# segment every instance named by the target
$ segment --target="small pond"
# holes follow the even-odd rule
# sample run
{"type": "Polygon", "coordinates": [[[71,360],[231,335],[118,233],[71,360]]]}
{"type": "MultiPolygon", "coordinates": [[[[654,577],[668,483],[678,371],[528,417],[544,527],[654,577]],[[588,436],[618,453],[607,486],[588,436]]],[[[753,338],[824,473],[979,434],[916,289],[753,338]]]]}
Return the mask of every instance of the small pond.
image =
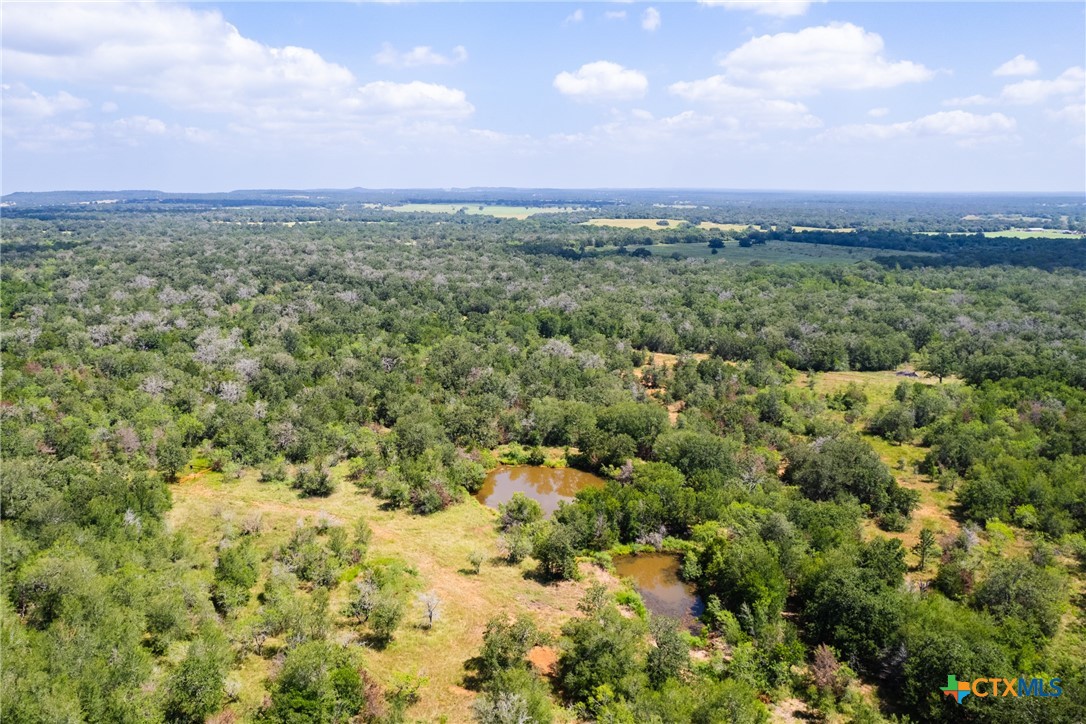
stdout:
{"type": "Polygon", "coordinates": [[[616,556],[614,562],[618,575],[632,579],[635,588],[651,613],[675,618],[694,632],[701,626],[695,619],[704,611],[704,603],[697,594],[694,587],[679,578],[680,558],[677,554],[665,553],[649,553],[643,554],[616,556]]]}
{"type": "Polygon", "coordinates": [[[577,492],[586,488],[603,486],[604,481],[596,475],[571,468],[552,468],[541,466],[502,466],[490,472],[475,497],[486,506],[496,509],[500,505],[509,501],[515,492],[520,492],[540,503],[547,517],[556,510],[561,501],[571,501],[577,492]]]}

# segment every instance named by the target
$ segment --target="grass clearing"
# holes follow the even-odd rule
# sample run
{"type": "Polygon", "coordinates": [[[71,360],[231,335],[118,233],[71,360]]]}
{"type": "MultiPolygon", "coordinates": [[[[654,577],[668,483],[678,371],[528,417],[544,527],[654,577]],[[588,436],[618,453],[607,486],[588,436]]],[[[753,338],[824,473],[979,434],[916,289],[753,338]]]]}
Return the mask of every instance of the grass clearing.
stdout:
{"type": "MultiPolygon", "coordinates": [[[[394,641],[384,650],[362,648],[364,665],[384,685],[392,684],[399,672],[427,677],[419,702],[407,712],[410,720],[468,721],[474,693],[463,688],[464,661],[478,653],[487,621],[495,615],[528,613],[545,632],[556,633],[564,621],[576,614],[576,604],[591,581],[600,580],[617,590],[617,580],[593,565],[583,564],[584,581],[542,585],[526,575],[534,563],[509,566],[497,561],[496,513],[471,498],[429,517],[381,509],[379,501],[343,481],[339,469],[337,490],[328,498],[302,498],[284,484],[261,484],[255,471],[248,471],[235,481],[224,480],[222,475],[197,471],[171,487],[173,506],[167,518],[173,529],[186,530],[209,567],[214,559],[215,547],[227,528],[258,512],[262,516],[263,530],[255,541],[265,560],[265,573],[272,550],[284,544],[300,521],[310,525],[325,517],[350,528],[360,516],[367,520],[375,533],[367,559],[399,559],[418,572],[418,591],[435,591],[442,601],[441,617],[430,631],[421,627],[422,605],[412,598],[394,641]],[[478,575],[464,574],[469,554],[477,549],[491,557],[478,575]]],[[[241,720],[251,720],[262,701],[274,659],[249,656],[241,668],[242,691],[238,701],[230,707],[241,720]]],[[[332,592],[330,611],[335,628],[332,639],[350,638],[354,627],[339,613],[352,589],[349,583],[342,583],[332,592]]],[[[242,614],[257,610],[255,599],[242,614]]],[[[262,588],[262,581],[254,589],[254,597],[262,588]]]]}
{"type": "MultiPolygon", "coordinates": [[[[920,377],[901,376],[897,372],[913,372],[908,365],[899,370],[866,372],[860,371],[839,371],[815,373],[812,390],[818,395],[826,397],[852,383],[860,385],[866,392],[868,401],[864,416],[851,426],[870,444],[901,486],[918,492],[920,497],[906,530],[900,533],[881,531],[872,519],[864,522],[866,537],[887,536],[898,538],[906,549],[906,562],[910,566],[909,579],[916,582],[932,580],[936,572],[935,565],[922,572],[914,570],[920,558],[910,549],[917,543],[921,529],[931,527],[940,538],[946,534],[956,533],[961,527],[951,514],[956,498],[953,492],[940,490],[929,477],[918,472],[918,466],[927,454],[927,449],[912,443],[895,444],[863,431],[866,420],[875,411],[892,400],[894,390],[901,381],[918,382],[922,384],[938,384],[937,379],[920,373],[920,377]]],[[[796,387],[809,387],[809,375],[801,372],[792,383],[796,387]]],[[[828,410],[826,414],[843,421],[843,412],[828,410]]],[[[943,384],[958,384],[957,380],[948,379],[943,384]]]]}

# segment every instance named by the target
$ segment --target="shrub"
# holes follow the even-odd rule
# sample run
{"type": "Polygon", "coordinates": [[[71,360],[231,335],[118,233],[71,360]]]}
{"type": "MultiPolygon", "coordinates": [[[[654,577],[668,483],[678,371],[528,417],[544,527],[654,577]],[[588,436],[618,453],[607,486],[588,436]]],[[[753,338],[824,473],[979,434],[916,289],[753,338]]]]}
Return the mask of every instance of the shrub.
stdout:
{"type": "Polygon", "coordinates": [[[330,472],[326,467],[303,466],[298,471],[292,484],[304,497],[326,497],[332,494],[336,488],[330,472]]]}

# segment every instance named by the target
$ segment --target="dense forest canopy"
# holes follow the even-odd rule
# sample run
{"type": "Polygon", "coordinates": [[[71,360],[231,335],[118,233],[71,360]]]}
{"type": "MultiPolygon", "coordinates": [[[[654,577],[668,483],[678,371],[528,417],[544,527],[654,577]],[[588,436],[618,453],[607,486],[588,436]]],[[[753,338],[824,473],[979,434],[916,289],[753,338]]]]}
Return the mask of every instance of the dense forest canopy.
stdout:
{"type": "Polygon", "coordinates": [[[396,721],[474,716],[478,721],[766,721],[791,707],[830,721],[1082,721],[1086,716],[1086,282],[1083,238],[990,237],[975,232],[1035,228],[1082,232],[1086,215],[1081,197],[903,197],[675,192],[498,191],[321,192],[284,204],[285,191],[183,196],[144,192],[5,196],[2,277],[2,693],[0,715],[11,721],[396,721]],[[547,519],[531,500],[517,497],[483,525],[450,522],[484,514],[471,496],[497,463],[573,465],[603,478],[547,519]],[[673,552],[706,606],[696,634],[650,611],[613,572],[612,557],[650,549],[673,552]],[[950,674],[965,682],[987,677],[1061,680],[1062,696],[951,699],[940,692],[950,674]],[[486,626],[461,629],[450,590],[472,590],[490,575],[511,576],[526,594],[484,611],[486,626]],[[520,220],[473,214],[393,210],[404,202],[529,205],[542,213],[520,220]],[[663,218],[687,223],[653,230],[584,225],[588,219],[663,218]],[[453,673],[419,673],[450,635],[453,673]],[[451,565],[440,555],[460,545],[471,554],[451,565]],[[446,571],[413,556],[428,545],[446,571]],[[803,255],[825,249],[840,256],[810,264],[803,255]],[[541,596],[580,602],[543,609],[541,596]]]}

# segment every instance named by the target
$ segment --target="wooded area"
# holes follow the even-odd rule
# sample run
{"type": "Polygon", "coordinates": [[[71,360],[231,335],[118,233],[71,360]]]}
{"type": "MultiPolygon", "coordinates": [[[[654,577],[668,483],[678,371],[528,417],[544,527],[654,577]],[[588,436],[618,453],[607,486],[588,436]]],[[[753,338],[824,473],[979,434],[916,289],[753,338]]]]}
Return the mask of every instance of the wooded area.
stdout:
{"type": "MultiPolygon", "coordinates": [[[[665,196],[605,205],[597,197],[555,196],[553,201],[595,210],[512,219],[393,211],[372,205],[401,201],[468,202],[462,198],[333,199],[307,206],[144,201],[111,205],[23,205],[4,209],[2,284],[3,717],[13,722],[278,721],[458,721],[762,722],[786,709],[831,721],[1073,722],[1086,720],[1086,256],[1083,239],[1008,239],[920,232],[976,232],[998,224],[962,222],[963,204],[871,201],[842,213],[798,208],[789,196],[744,213],[718,200],[699,209],[653,209],[668,218],[754,225],[748,232],[691,227],[641,231],[580,225],[589,217],[631,217],[665,196]],[[491,515],[471,497],[497,462],[577,466],[607,480],[546,517],[522,498],[491,515]],[[706,606],[699,634],[646,611],[636,593],[613,573],[612,556],[649,549],[673,552],[706,606]],[[1060,698],[948,699],[940,690],[950,673],[961,679],[1023,676],[1063,680],[1060,698]],[[876,250],[871,259],[817,264],[734,260],[729,255],[777,242],[876,250]],[[510,599],[453,600],[421,549],[465,590],[508,587],[510,599]],[[675,259],[657,253],[657,244],[712,244],[711,256],[675,259]],[[469,607],[488,620],[484,630],[457,621],[469,607]],[[449,683],[437,661],[455,654],[449,683]],[[795,231],[801,225],[857,231],[795,231]]],[[[1037,214],[1036,200],[984,201],[969,214],[1037,214]]],[[[1051,227],[1082,229],[1082,204],[1051,215],[1051,227]]]]}

